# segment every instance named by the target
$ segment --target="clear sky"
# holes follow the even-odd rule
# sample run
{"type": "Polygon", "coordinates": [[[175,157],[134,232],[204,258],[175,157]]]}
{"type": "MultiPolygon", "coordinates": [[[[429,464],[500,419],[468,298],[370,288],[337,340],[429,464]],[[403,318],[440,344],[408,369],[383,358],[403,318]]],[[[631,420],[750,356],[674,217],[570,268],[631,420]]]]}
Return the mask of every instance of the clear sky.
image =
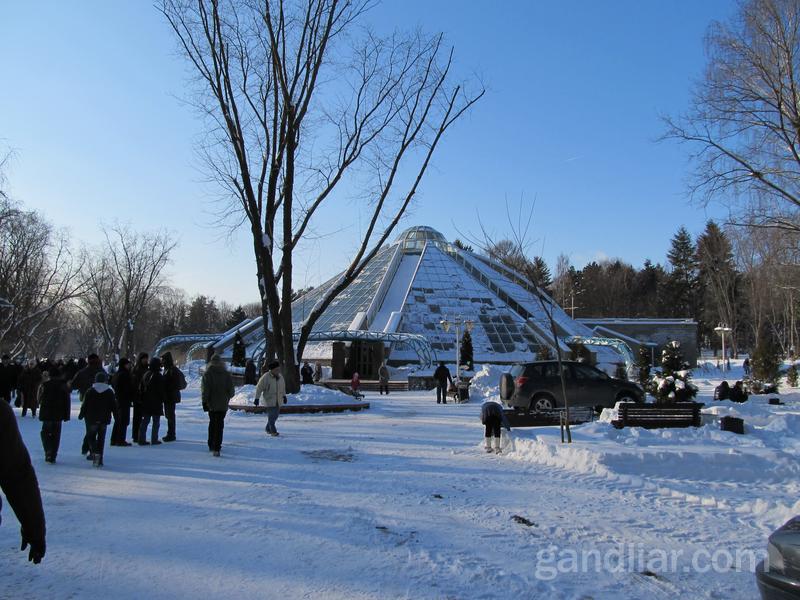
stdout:
{"type": "MultiPolygon", "coordinates": [[[[514,2],[408,0],[383,2],[367,18],[377,30],[421,28],[430,33],[443,31],[455,48],[460,73],[478,75],[487,87],[487,95],[446,139],[403,226],[430,224],[449,238],[479,234],[478,219],[498,238],[506,226],[505,205],[535,204],[533,232],[537,250],[553,269],[557,255],[565,252],[578,268],[593,259],[618,257],[640,267],[646,258],[663,263],[670,239],[681,224],[697,235],[709,217],[724,219],[725,207],[689,205],[685,190],[688,150],[670,142],[655,142],[664,129],[659,115],[681,113],[688,105],[692,81],[702,76],[705,62],[703,39],[710,21],[728,19],[737,5],[729,0],[514,2]]],[[[187,68],[162,17],[147,0],[80,0],[74,1],[0,0],[0,143],[16,151],[8,176],[12,195],[70,232],[76,241],[97,243],[100,223],[118,219],[140,229],[169,228],[181,242],[168,273],[176,286],[236,303],[254,301],[258,295],[247,231],[230,235],[213,225],[217,189],[205,182],[193,149],[202,129],[196,114],[180,100],[187,96],[187,68]]],[[[320,224],[320,231],[341,231],[307,246],[297,265],[295,288],[318,284],[344,266],[360,226],[357,216],[343,206],[341,222],[320,224]]]]}

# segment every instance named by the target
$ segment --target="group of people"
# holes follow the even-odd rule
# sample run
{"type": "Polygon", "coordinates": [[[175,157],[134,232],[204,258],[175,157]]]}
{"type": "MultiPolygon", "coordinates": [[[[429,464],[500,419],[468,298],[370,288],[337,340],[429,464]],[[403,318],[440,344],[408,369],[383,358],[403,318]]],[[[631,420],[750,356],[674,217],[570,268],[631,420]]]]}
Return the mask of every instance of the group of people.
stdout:
{"type": "MultiPolygon", "coordinates": [[[[110,377],[99,356],[93,353],[84,360],[52,363],[31,361],[19,374],[16,381],[17,405],[22,408],[21,417],[29,410],[42,421],[41,438],[46,462],[55,463],[60,444],[62,424],[71,418],[71,392],[77,391],[81,406],[78,418],[84,421],[85,433],[81,452],[97,466],[102,466],[107,427],[113,423],[110,444],[114,446],[155,445],[176,440],[175,405],[181,401],[181,392],[186,386],[186,378],[174,361],[171,353],[167,352],[160,357],[149,358],[147,353],[140,354],[134,366],[128,358],[121,358],[113,368],[113,373],[110,377]],[[167,421],[167,434],[159,441],[160,419],[164,415],[167,421]],[[128,427],[131,423],[132,442],[127,441],[128,427]],[[150,440],[146,434],[150,428],[150,440]]],[[[11,395],[7,392],[12,362],[5,355],[2,360],[3,369],[0,373],[1,388],[6,404],[11,405],[11,395]]]]}

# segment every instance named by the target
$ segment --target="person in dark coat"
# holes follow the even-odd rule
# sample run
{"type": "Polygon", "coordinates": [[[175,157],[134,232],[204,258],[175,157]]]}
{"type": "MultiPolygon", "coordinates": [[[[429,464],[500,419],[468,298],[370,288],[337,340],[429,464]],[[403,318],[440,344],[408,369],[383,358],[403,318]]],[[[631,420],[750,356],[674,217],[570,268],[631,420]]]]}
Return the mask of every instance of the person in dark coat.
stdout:
{"type": "Polygon", "coordinates": [[[155,356],[149,363],[147,371],[142,378],[140,386],[140,408],[142,416],[137,443],[141,445],[148,445],[147,438],[147,429],[152,418],[151,440],[148,444],[155,445],[161,445],[158,435],[160,424],[160,419],[164,412],[163,408],[166,400],[166,389],[164,376],[161,372],[161,360],[155,356]]]}
{"type": "Polygon", "coordinates": [[[143,352],[138,355],[137,361],[132,370],[132,379],[135,394],[133,404],[133,414],[131,423],[132,427],[132,434],[134,441],[138,442],[142,419],[141,404],[142,400],[141,395],[141,385],[143,377],[148,372],[149,358],[149,353],[143,352]]]}
{"type": "Polygon", "coordinates": [[[174,362],[171,352],[167,352],[162,355],[161,359],[164,369],[163,373],[165,389],[164,414],[166,418],[168,427],[167,434],[162,441],[167,442],[171,442],[176,440],[176,416],[175,414],[176,404],[181,402],[181,390],[186,388],[186,381],[184,375],[174,362]]]}
{"type": "Polygon", "coordinates": [[[743,386],[743,382],[739,379],[730,390],[729,399],[734,402],[742,403],[747,401],[749,396],[745,391],[743,386]]]}
{"type": "Polygon", "coordinates": [[[485,428],[485,448],[487,452],[492,452],[492,439],[494,439],[494,452],[501,453],[501,427],[505,427],[507,431],[510,431],[510,426],[502,407],[499,403],[490,400],[484,403],[481,408],[481,421],[485,428]]]}
{"type": "Polygon", "coordinates": [[[41,438],[46,463],[55,463],[60,444],[62,423],[70,420],[71,404],[70,392],[61,372],[58,368],[51,368],[49,380],[42,383],[39,390],[39,418],[42,423],[41,438]]]}
{"type": "MultiPolygon", "coordinates": [[[[131,446],[126,440],[127,434],[127,428],[130,422],[131,408],[136,395],[131,372],[131,362],[126,358],[121,358],[118,363],[118,368],[111,379],[111,384],[114,390],[116,399],[116,409],[114,413],[114,423],[111,435],[110,446],[131,446]]],[[[134,431],[134,440],[138,436],[134,431]]]]}
{"type": "MultiPolygon", "coordinates": [[[[21,551],[30,547],[28,559],[38,565],[46,553],[46,528],[45,519],[38,482],[30,458],[19,431],[16,418],[9,403],[0,402],[0,486],[21,525],[21,551]]],[[[0,498],[0,509],[3,502],[0,498]]]]}
{"type": "Polygon", "coordinates": [[[311,385],[314,383],[313,376],[313,369],[307,361],[305,361],[302,367],[300,372],[301,376],[301,381],[302,385],[311,385]]]}
{"type": "Polygon", "coordinates": [[[235,392],[232,378],[220,356],[215,353],[211,358],[201,380],[201,394],[203,410],[207,412],[209,417],[208,436],[208,447],[215,457],[220,456],[224,427],[224,421],[228,408],[228,404],[235,392]]]}
{"type": "Polygon", "coordinates": [[[76,361],[74,358],[70,358],[65,364],[63,368],[62,374],[65,381],[71,381],[79,370],[76,361]]]}
{"type": "Polygon", "coordinates": [[[0,398],[10,404],[12,400],[12,390],[16,390],[17,375],[16,366],[12,363],[9,355],[5,353],[0,361],[0,398]]]}
{"type": "Polygon", "coordinates": [[[731,388],[727,381],[723,380],[715,389],[714,394],[714,400],[726,400],[730,398],[730,394],[731,388]]]}
{"type": "MultiPolygon", "coordinates": [[[[94,383],[96,375],[103,370],[101,360],[97,354],[93,353],[89,355],[85,366],[77,372],[75,376],[69,383],[71,390],[78,391],[81,404],[83,403],[85,394],[94,383]]],[[[85,421],[86,433],[83,440],[81,453],[85,455],[90,452],[88,425],[85,421]]]]}
{"type": "Polygon", "coordinates": [[[21,417],[26,416],[27,411],[31,410],[33,416],[35,419],[38,402],[38,395],[39,387],[42,381],[42,372],[37,364],[35,360],[31,359],[21,373],[17,382],[18,388],[18,392],[21,396],[21,402],[22,408],[21,417]]]}
{"type": "Polygon", "coordinates": [[[108,384],[108,375],[102,371],[97,373],[95,382],[86,393],[81,411],[82,416],[85,421],[89,435],[90,449],[89,457],[96,468],[103,466],[103,454],[107,427],[111,422],[111,417],[116,407],[114,390],[108,384]]]}
{"type": "Polygon", "coordinates": [[[245,367],[244,378],[244,385],[255,385],[257,382],[257,371],[255,363],[252,358],[247,360],[245,367]]]}
{"type": "Polygon", "coordinates": [[[444,362],[441,362],[434,372],[433,376],[437,384],[436,393],[437,391],[437,403],[447,403],[447,396],[448,384],[452,385],[452,377],[444,362]]]}

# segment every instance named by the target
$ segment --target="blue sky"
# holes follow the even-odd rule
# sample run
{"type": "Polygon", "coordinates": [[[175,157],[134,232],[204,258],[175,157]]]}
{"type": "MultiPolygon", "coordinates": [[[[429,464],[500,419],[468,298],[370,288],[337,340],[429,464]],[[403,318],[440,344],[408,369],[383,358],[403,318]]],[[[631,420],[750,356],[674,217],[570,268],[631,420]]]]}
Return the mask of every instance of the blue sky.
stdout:
{"type": "MultiPolygon", "coordinates": [[[[710,20],[726,20],[736,8],[730,1],[501,2],[408,0],[381,4],[367,18],[377,30],[421,28],[429,33],[443,31],[455,48],[459,73],[481,77],[488,94],[447,137],[404,225],[429,224],[449,238],[480,234],[479,221],[498,238],[506,227],[505,206],[535,205],[532,235],[537,241],[535,248],[553,268],[557,255],[565,252],[578,267],[593,259],[616,256],[639,267],[646,258],[663,263],[670,239],[681,224],[696,235],[709,217],[725,220],[724,206],[698,207],[689,204],[685,189],[688,149],[655,141],[663,131],[660,115],[681,113],[688,105],[692,81],[702,76],[705,60],[703,38],[710,20]]],[[[191,294],[204,293],[236,303],[258,298],[253,263],[246,231],[230,235],[213,225],[217,189],[204,182],[193,148],[202,130],[196,114],[180,100],[187,94],[187,71],[168,28],[150,2],[82,0],[75,2],[17,0],[0,3],[0,143],[16,151],[9,178],[12,195],[70,232],[76,241],[97,243],[100,223],[118,219],[140,229],[169,228],[181,242],[168,271],[174,283],[191,294]]],[[[307,245],[297,263],[295,287],[317,284],[333,274],[345,263],[360,225],[354,205],[341,207],[342,223],[320,224],[320,231],[339,232],[307,245]]]]}

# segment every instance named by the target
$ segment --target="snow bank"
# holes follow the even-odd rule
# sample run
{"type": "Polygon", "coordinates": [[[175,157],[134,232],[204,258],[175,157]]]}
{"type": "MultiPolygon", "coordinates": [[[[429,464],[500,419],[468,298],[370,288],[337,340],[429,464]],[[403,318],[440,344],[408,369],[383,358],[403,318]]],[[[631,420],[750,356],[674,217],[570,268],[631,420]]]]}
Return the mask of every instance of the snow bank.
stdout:
{"type": "Polygon", "coordinates": [[[709,396],[715,382],[708,380],[705,392],[698,400],[707,404],[703,411],[705,425],[698,428],[670,429],[614,428],[610,423],[616,416],[616,409],[605,409],[597,421],[572,427],[573,444],[561,444],[559,428],[516,429],[510,456],[515,459],[555,467],[576,473],[594,475],[612,487],[629,487],[669,497],[675,497],[703,506],[731,510],[767,529],[776,527],[800,511],[800,463],[796,460],[800,447],[800,394],[782,395],[783,405],[768,405],[768,396],[754,396],[747,403],[715,402],[709,396]],[[740,435],[720,430],[719,419],[725,416],[744,418],[746,435],[740,435]],[[741,489],[747,489],[751,499],[743,503],[741,489]]]}
{"type": "Polygon", "coordinates": [[[510,369],[509,367],[486,364],[481,366],[475,373],[471,380],[470,391],[470,399],[474,402],[482,402],[488,400],[493,400],[500,401],[499,394],[499,383],[501,375],[510,369]]]}
{"type": "MultiPolygon", "coordinates": [[[[353,397],[338,390],[334,390],[321,386],[306,385],[302,387],[301,391],[296,394],[287,394],[287,404],[302,405],[329,405],[355,403],[356,401],[353,397]]],[[[236,393],[230,402],[231,404],[248,405],[254,405],[255,391],[256,386],[252,385],[244,385],[236,389],[236,393]]]]}

